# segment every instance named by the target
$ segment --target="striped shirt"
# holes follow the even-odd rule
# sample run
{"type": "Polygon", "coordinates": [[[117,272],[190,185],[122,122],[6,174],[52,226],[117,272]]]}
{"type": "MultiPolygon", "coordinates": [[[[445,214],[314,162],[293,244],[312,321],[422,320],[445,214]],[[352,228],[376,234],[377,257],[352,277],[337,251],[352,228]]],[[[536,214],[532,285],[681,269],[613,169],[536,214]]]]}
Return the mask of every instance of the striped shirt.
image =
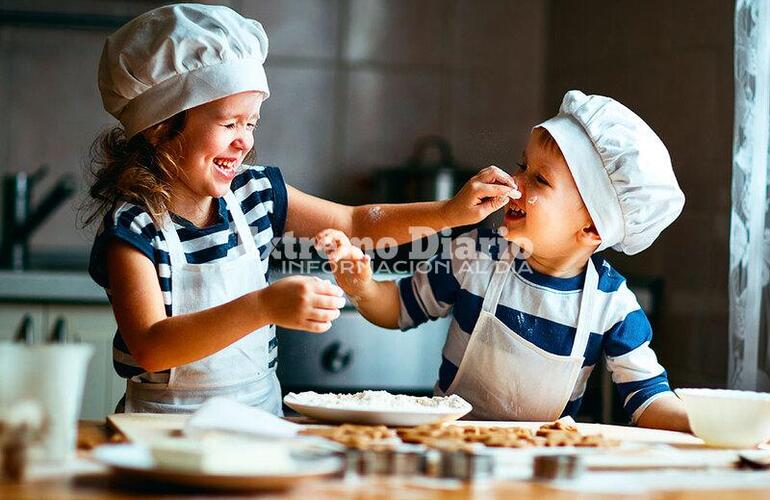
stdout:
{"type": "MultiPolygon", "coordinates": [[[[403,331],[430,320],[451,315],[450,331],[443,352],[438,378],[438,387],[445,392],[453,381],[482,308],[483,299],[501,249],[509,243],[490,230],[476,229],[444,243],[440,252],[414,274],[398,281],[401,302],[399,325],[403,331]]],[[[651,325],[623,278],[601,255],[594,255],[592,259],[599,275],[598,292],[594,301],[594,313],[590,321],[590,336],[584,355],[583,367],[563,415],[575,416],[579,410],[588,379],[600,356],[604,356],[628,417],[634,422],[652,401],[670,390],[666,373],[649,345],[652,337],[651,325]]],[[[535,271],[523,260],[516,260],[515,265],[519,273],[509,273],[495,314],[506,326],[528,341],[551,353],[565,356],[570,354],[575,335],[582,288],[585,280],[585,273],[569,278],[552,277],[535,271]]]]}
{"type": "MultiPolygon", "coordinates": [[[[172,316],[170,259],[166,242],[162,232],[152,221],[148,213],[142,207],[129,203],[121,203],[105,216],[94,242],[90,259],[89,272],[95,282],[104,288],[110,301],[111,296],[106,254],[109,243],[114,237],[136,248],[152,262],[156,269],[167,316],[172,316]]],[[[283,235],[287,211],[287,197],[286,186],[279,170],[274,167],[248,167],[231,182],[231,188],[242,209],[266,269],[274,238],[283,235]]],[[[171,213],[171,218],[178,234],[188,263],[197,264],[220,262],[236,258],[243,253],[235,224],[223,198],[218,198],[218,221],[207,227],[199,228],[184,218],[171,213]]],[[[138,365],[132,356],[119,331],[113,338],[113,365],[119,376],[145,382],[164,383],[168,381],[169,370],[155,373],[148,373],[138,365]]],[[[269,368],[277,364],[277,343],[274,332],[269,344],[270,354],[269,368]]]]}

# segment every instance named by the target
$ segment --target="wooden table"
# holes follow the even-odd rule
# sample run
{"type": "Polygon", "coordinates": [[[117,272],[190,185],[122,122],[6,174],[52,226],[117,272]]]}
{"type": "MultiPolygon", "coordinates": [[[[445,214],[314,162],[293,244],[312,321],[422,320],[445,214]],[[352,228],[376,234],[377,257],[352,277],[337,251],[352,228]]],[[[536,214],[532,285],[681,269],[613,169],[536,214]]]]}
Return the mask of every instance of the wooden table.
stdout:
{"type": "MultiPolygon", "coordinates": [[[[614,495],[581,494],[550,488],[546,485],[529,482],[496,481],[480,486],[467,485],[452,490],[399,485],[391,481],[374,479],[363,479],[354,483],[334,479],[301,484],[288,492],[264,494],[223,496],[217,493],[216,498],[239,498],[256,497],[268,499],[305,499],[324,500],[363,499],[422,498],[439,500],[472,499],[555,499],[610,498],[614,495]]],[[[210,494],[181,491],[177,488],[122,483],[113,478],[105,469],[94,472],[76,474],[50,479],[29,481],[18,484],[0,478],[0,499],[6,500],[71,499],[94,499],[98,498],[121,499],[154,498],[170,499],[215,498],[210,494]]],[[[623,498],[649,498],[671,500],[733,499],[761,499],[770,498],[770,490],[742,490],[701,490],[658,492],[647,495],[627,495],[623,498]]],[[[111,441],[111,435],[104,422],[81,422],[79,442],[81,456],[87,457],[89,452],[86,448],[111,441]]]]}

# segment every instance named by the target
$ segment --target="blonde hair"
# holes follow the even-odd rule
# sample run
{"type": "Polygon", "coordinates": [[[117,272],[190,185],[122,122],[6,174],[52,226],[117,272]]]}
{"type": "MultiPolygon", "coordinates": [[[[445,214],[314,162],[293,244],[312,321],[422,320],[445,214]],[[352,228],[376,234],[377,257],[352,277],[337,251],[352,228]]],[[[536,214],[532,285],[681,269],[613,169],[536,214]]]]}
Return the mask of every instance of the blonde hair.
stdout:
{"type": "Polygon", "coordinates": [[[541,131],[541,134],[537,134],[535,138],[538,145],[551,152],[557,155],[566,161],[564,157],[563,153],[557,142],[551,134],[546,128],[542,127],[537,127],[536,129],[541,131]]]}
{"type": "Polygon", "coordinates": [[[171,183],[180,173],[178,162],[182,157],[182,134],[187,118],[187,111],[182,111],[174,116],[137,134],[130,139],[125,138],[125,130],[119,125],[100,134],[90,147],[90,173],[93,180],[89,189],[89,198],[82,207],[86,212],[84,225],[88,225],[110,211],[120,202],[130,202],[143,208],[158,225],[171,200],[171,183]]]}

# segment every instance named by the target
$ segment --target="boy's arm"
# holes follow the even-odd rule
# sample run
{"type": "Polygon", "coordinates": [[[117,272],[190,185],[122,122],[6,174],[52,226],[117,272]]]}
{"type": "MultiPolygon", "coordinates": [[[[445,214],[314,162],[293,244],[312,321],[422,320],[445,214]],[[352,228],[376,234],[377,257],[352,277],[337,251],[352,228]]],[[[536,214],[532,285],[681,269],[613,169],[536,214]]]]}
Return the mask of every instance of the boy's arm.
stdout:
{"type": "MultiPolygon", "coordinates": [[[[645,314],[631,296],[636,307],[604,334],[605,338],[603,343],[607,366],[611,373],[626,412],[634,424],[641,426],[672,430],[689,430],[683,407],[671,390],[665,369],[658,363],[655,353],[649,346],[652,336],[652,328],[645,314]]],[[[619,294],[630,294],[632,292],[620,290],[619,294]]]]}
{"type": "Polygon", "coordinates": [[[673,393],[666,393],[653,401],[642,413],[637,420],[637,425],[642,427],[671,430],[685,432],[692,432],[690,426],[686,410],[681,400],[673,393]]]}
{"type": "Polygon", "coordinates": [[[456,196],[449,200],[406,204],[376,204],[351,207],[315,197],[288,186],[288,209],[286,229],[299,237],[312,237],[322,230],[333,228],[361,241],[363,249],[370,249],[384,238],[390,239],[389,243],[399,245],[434,233],[444,228],[476,224],[506,204],[509,196],[516,197],[520,195],[511,176],[497,167],[487,167],[467,182],[456,196]],[[419,232],[410,231],[411,228],[422,228],[419,232]]]}
{"type": "Polygon", "coordinates": [[[384,328],[395,329],[399,328],[399,320],[400,302],[398,288],[395,281],[381,281],[371,280],[368,284],[357,297],[351,297],[351,299],[358,310],[367,320],[374,324],[384,328]]]}
{"type": "Polygon", "coordinates": [[[430,319],[446,316],[451,309],[460,286],[451,269],[451,259],[441,255],[442,251],[432,258],[427,269],[419,269],[412,275],[397,281],[377,281],[373,279],[369,256],[352,244],[344,233],[333,229],[327,229],[316,235],[316,247],[327,255],[337,282],[364,317],[371,322],[386,328],[400,328],[404,330],[414,327],[430,319]]]}

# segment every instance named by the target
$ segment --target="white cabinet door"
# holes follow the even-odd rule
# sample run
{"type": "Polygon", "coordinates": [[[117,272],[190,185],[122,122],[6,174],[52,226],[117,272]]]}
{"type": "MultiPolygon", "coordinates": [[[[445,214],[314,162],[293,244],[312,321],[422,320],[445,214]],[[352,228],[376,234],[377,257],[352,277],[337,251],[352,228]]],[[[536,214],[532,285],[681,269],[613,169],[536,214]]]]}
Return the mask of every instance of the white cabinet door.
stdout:
{"type": "Polygon", "coordinates": [[[94,354],[89,364],[81,415],[82,419],[101,419],[114,412],[115,405],[125,391],[125,381],[114,372],[112,365],[112,340],[117,327],[110,305],[50,305],[48,309],[48,324],[53,325],[59,317],[65,318],[69,335],[79,337],[82,342],[91,344],[94,348],[94,354]]]}
{"type": "Polygon", "coordinates": [[[0,306],[0,340],[12,340],[25,314],[30,314],[32,321],[32,328],[35,341],[40,342],[46,334],[46,318],[44,308],[42,305],[3,303],[0,306]]]}

